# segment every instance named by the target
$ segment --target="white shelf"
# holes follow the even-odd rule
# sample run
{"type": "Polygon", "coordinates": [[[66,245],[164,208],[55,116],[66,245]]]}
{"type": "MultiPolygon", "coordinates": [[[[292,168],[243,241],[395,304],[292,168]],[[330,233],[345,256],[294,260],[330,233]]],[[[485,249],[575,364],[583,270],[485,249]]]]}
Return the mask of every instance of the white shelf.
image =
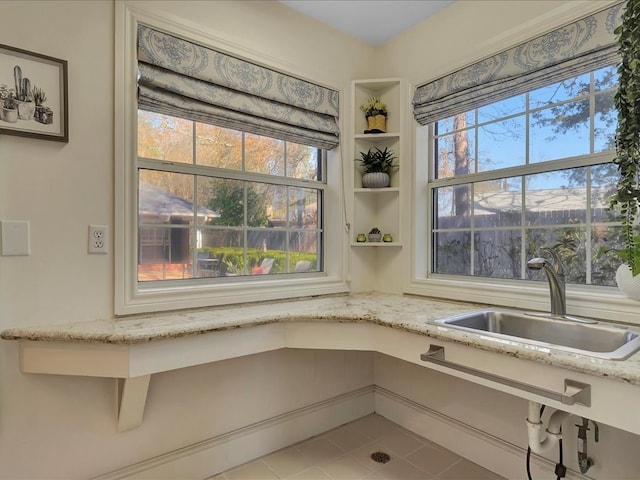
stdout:
{"type": "Polygon", "coordinates": [[[352,248],[353,247],[402,247],[402,244],[397,242],[370,242],[366,241],[368,242],[355,242],[351,243],[352,248]]]}
{"type": "Polygon", "coordinates": [[[403,194],[400,182],[400,171],[405,168],[410,168],[408,157],[409,148],[404,145],[406,124],[404,120],[407,114],[408,102],[406,98],[406,83],[400,79],[372,79],[368,80],[357,80],[352,83],[352,95],[353,127],[351,139],[352,156],[354,160],[361,158],[361,153],[373,148],[388,148],[397,159],[396,162],[399,168],[390,173],[390,186],[385,188],[363,188],[360,162],[354,161],[353,176],[351,183],[353,198],[352,230],[353,238],[350,246],[360,248],[365,247],[402,248],[401,208],[403,194]],[[372,96],[379,97],[388,107],[387,132],[369,134],[364,132],[368,127],[366,119],[360,108],[372,96]],[[361,233],[365,234],[374,227],[379,228],[383,234],[391,234],[394,242],[355,242],[355,236],[361,233]]]}
{"type": "Polygon", "coordinates": [[[363,188],[359,187],[353,189],[354,193],[358,194],[361,193],[373,194],[377,193],[392,192],[400,192],[400,191],[399,187],[395,187],[375,188],[363,188]]]}
{"type": "Polygon", "coordinates": [[[401,134],[394,132],[385,132],[387,133],[367,134],[355,134],[354,137],[356,139],[361,139],[370,141],[375,142],[376,140],[395,139],[399,139],[401,134]]]}

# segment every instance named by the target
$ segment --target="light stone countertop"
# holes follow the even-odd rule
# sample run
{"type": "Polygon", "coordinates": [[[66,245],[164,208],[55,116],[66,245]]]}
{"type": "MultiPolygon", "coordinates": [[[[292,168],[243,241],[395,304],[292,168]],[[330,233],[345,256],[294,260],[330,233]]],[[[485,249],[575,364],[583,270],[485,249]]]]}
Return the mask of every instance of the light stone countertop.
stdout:
{"type": "Polygon", "coordinates": [[[482,308],[484,305],[448,301],[423,297],[377,293],[326,296],[255,304],[228,306],[172,313],[149,314],[122,318],[65,324],[6,329],[0,333],[0,337],[6,340],[94,343],[128,345],[187,336],[211,333],[239,328],[291,321],[302,322],[311,321],[359,322],[379,325],[485,350],[559,367],[586,374],[610,378],[640,386],[640,352],[624,361],[605,360],[577,354],[545,349],[533,349],[528,345],[514,341],[495,341],[465,332],[437,326],[433,321],[449,316],[482,308]]]}

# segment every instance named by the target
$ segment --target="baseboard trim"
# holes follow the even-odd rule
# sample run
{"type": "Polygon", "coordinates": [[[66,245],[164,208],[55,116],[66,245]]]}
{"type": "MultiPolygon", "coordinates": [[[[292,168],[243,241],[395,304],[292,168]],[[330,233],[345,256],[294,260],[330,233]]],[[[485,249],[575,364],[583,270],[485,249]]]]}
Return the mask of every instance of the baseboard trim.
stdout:
{"type": "MultiPolygon", "coordinates": [[[[96,477],[90,480],[171,480],[204,479],[242,464],[375,412],[391,421],[452,451],[506,478],[526,478],[525,460],[527,450],[511,443],[422,405],[382,387],[372,385],[243,427],[238,429],[96,477]]],[[[536,455],[531,455],[531,472],[533,478],[554,478],[555,463],[536,455]]],[[[569,469],[566,479],[571,480],[590,480],[577,472],[569,469]]]]}
{"type": "Polygon", "coordinates": [[[90,480],[130,480],[137,479],[170,480],[203,479],[314,436],[374,412],[375,398],[375,387],[372,385],[258,422],[238,429],[152,458],[96,477],[90,480]]]}
{"type": "MultiPolygon", "coordinates": [[[[424,406],[384,388],[375,386],[375,412],[397,424],[454,452],[463,457],[508,479],[526,478],[526,449],[508,442],[495,436],[424,406]]],[[[554,478],[555,463],[532,453],[530,464],[532,478],[554,478]]],[[[574,470],[568,470],[566,478],[570,480],[590,480],[574,470]]]]}

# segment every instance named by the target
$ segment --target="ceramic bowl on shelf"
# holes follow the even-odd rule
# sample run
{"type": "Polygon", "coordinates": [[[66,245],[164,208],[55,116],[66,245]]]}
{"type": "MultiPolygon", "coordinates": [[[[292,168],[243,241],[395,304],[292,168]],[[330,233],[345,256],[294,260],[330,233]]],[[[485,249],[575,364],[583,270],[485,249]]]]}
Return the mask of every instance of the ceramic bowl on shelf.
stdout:
{"type": "Polygon", "coordinates": [[[388,174],[383,172],[370,172],[372,173],[367,173],[362,176],[362,184],[364,188],[384,188],[389,186],[390,182],[390,178],[388,174]]]}

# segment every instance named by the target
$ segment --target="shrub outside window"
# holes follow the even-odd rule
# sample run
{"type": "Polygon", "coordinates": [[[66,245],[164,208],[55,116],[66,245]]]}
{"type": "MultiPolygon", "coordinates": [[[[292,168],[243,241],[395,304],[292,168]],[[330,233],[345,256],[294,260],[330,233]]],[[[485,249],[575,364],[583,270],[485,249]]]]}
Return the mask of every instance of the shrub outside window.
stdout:
{"type": "Polygon", "coordinates": [[[143,284],[172,281],[189,282],[216,282],[235,281],[239,278],[259,279],[258,275],[298,274],[323,271],[323,198],[326,184],[323,178],[325,154],[321,149],[205,124],[166,115],[138,110],[138,261],[137,280],[143,284]]]}

